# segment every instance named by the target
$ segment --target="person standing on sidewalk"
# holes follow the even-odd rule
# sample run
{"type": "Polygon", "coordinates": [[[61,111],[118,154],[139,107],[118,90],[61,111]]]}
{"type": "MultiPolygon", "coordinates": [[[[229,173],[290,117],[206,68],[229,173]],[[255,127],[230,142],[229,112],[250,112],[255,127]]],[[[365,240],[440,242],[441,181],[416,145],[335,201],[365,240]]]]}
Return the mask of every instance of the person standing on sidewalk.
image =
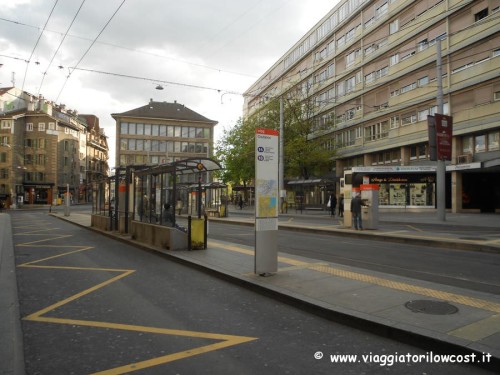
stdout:
{"type": "Polygon", "coordinates": [[[334,217],[335,215],[337,203],[337,199],[335,193],[332,193],[330,197],[329,203],[330,203],[331,216],[334,217]]]}
{"type": "Polygon", "coordinates": [[[341,194],[339,200],[339,206],[338,211],[339,217],[343,217],[344,215],[344,196],[345,195],[341,194]]]}
{"type": "Polygon", "coordinates": [[[362,206],[364,206],[363,202],[362,202],[360,194],[357,194],[351,201],[351,208],[350,206],[353,221],[353,225],[356,230],[362,230],[362,209],[361,211],[362,206]]]}

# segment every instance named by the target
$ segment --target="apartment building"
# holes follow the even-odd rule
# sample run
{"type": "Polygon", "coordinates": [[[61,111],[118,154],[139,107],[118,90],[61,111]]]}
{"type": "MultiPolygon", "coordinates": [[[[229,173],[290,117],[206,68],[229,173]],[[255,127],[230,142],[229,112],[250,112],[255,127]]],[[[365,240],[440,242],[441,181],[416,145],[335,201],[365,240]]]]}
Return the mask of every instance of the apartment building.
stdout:
{"type": "Polygon", "coordinates": [[[157,102],[152,100],[144,106],[121,113],[111,114],[116,122],[116,165],[123,167],[131,165],[153,165],[164,164],[193,157],[211,157],[214,134],[214,126],[218,123],[199,114],[180,103],[157,102]]]}
{"type": "Polygon", "coordinates": [[[84,178],[80,192],[80,201],[92,201],[92,183],[102,179],[108,175],[109,169],[109,153],[108,138],[105,133],[103,128],[99,124],[99,118],[94,115],[87,115],[83,114],[78,116],[85,121],[87,126],[87,130],[85,135],[85,139],[81,139],[80,144],[85,149],[79,151],[85,153],[85,165],[80,165],[81,170],[81,174],[84,178]]]}
{"type": "MultiPolygon", "coordinates": [[[[66,109],[64,105],[59,105],[16,88],[12,87],[0,89],[0,199],[5,206],[16,206],[22,204],[57,204],[65,195],[68,188],[73,202],[86,201],[85,187],[89,182],[86,175],[86,167],[89,156],[87,150],[88,125],[85,118],[79,116],[76,111],[66,109]]],[[[101,157],[104,173],[107,174],[108,144],[103,144],[101,157]]]]}
{"type": "Polygon", "coordinates": [[[446,167],[446,187],[447,207],[455,211],[500,211],[500,44],[500,0],[344,0],[336,6],[246,91],[244,109],[245,115],[250,115],[270,98],[290,97],[312,104],[313,111],[308,116],[313,117],[319,130],[309,137],[320,138],[324,146],[335,150],[336,175],[341,178],[348,169],[359,177],[353,181],[354,186],[362,180],[380,184],[380,208],[435,208],[435,162],[429,159],[427,116],[437,113],[437,71],[436,62],[437,46],[441,45],[442,65],[443,113],[453,117],[452,157],[446,167]]]}

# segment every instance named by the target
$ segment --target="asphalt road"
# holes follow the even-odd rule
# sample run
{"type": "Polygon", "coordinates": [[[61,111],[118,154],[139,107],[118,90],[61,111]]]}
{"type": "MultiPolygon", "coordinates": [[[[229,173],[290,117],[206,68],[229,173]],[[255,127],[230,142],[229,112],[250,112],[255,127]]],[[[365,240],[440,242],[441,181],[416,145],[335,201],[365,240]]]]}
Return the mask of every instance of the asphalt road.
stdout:
{"type": "MultiPolygon", "coordinates": [[[[500,294],[500,278],[498,271],[500,264],[500,255],[488,253],[472,252],[371,240],[348,238],[332,235],[325,235],[279,229],[278,250],[282,252],[376,271],[470,289],[489,293],[500,294]]],[[[254,245],[254,227],[215,222],[210,222],[210,238],[252,246],[254,245]]]]}
{"type": "Polygon", "coordinates": [[[27,374],[86,374],[90,373],[185,374],[330,374],[334,373],[349,374],[401,374],[487,374],[485,370],[465,364],[430,363],[424,357],[417,359],[416,355],[427,355],[424,350],[331,322],[201,272],[171,261],[160,254],[144,251],[49,216],[44,212],[17,211],[12,214],[20,302],[27,374]],[[338,355],[354,355],[353,363],[337,363],[349,359],[338,355]]]}

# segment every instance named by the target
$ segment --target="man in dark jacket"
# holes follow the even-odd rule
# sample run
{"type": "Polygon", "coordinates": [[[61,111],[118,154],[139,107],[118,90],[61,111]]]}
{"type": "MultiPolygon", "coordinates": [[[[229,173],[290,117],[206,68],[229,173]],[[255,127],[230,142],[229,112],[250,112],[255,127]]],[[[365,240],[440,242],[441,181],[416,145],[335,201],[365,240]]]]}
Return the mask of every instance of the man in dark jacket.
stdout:
{"type": "Polygon", "coordinates": [[[353,225],[356,230],[362,230],[362,216],[361,218],[362,211],[361,209],[364,205],[361,199],[361,197],[358,193],[351,201],[351,208],[350,206],[353,221],[353,225]]]}

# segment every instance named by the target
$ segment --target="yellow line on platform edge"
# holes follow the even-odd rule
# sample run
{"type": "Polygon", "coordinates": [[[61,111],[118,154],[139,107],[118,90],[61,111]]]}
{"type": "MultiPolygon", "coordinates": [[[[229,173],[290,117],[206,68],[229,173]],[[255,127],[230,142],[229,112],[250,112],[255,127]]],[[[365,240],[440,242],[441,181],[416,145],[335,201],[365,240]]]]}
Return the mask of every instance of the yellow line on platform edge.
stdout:
{"type": "MultiPolygon", "coordinates": [[[[500,304],[493,302],[463,295],[442,291],[436,289],[426,288],[402,282],[399,282],[356,272],[347,271],[339,268],[332,267],[328,265],[319,265],[316,263],[306,262],[279,256],[278,261],[299,267],[295,269],[306,268],[335,276],[354,280],[368,283],[388,288],[435,298],[485,310],[497,313],[500,313],[500,304]]],[[[212,241],[212,244],[221,248],[242,253],[248,255],[254,255],[254,251],[241,248],[235,245],[231,245],[212,241]]]]}

